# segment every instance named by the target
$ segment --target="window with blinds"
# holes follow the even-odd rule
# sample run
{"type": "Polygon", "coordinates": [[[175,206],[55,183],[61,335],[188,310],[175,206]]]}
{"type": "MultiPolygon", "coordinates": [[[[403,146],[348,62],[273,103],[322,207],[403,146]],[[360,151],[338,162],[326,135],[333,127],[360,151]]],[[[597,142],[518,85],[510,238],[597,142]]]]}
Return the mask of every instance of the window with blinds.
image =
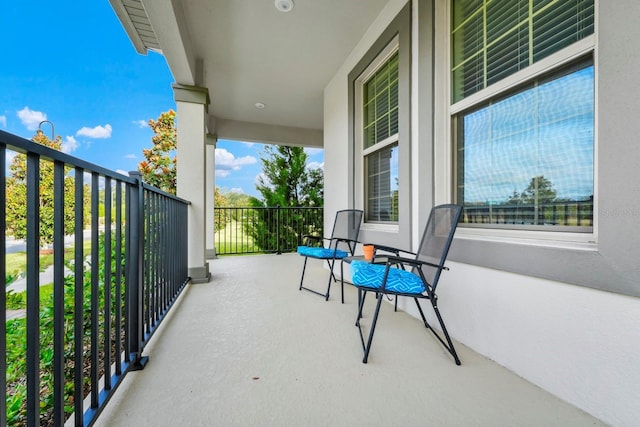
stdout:
{"type": "Polygon", "coordinates": [[[452,2],[451,25],[451,37],[452,55],[451,59],[452,97],[453,104],[514,73],[594,33],[594,0],[456,0],[452,2]]]}
{"type": "Polygon", "coordinates": [[[451,67],[452,118],[455,155],[454,198],[465,209],[461,222],[467,227],[555,231],[589,233],[593,231],[595,135],[594,131],[595,85],[594,46],[584,42],[578,57],[570,46],[594,33],[594,0],[451,0],[451,67]],[[553,54],[553,58],[522,74],[519,84],[498,86],[462,103],[457,103],[553,54]]]}
{"type": "Polygon", "coordinates": [[[365,174],[365,190],[366,198],[365,221],[370,222],[398,222],[398,216],[398,98],[399,68],[398,53],[397,49],[387,60],[383,62],[369,78],[362,85],[363,101],[363,150],[365,174]]]}
{"type": "Polygon", "coordinates": [[[386,63],[382,65],[364,85],[364,97],[363,101],[364,105],[364,149],[368,148],[398,133],[398,52],[396,51],[386,63]]]}

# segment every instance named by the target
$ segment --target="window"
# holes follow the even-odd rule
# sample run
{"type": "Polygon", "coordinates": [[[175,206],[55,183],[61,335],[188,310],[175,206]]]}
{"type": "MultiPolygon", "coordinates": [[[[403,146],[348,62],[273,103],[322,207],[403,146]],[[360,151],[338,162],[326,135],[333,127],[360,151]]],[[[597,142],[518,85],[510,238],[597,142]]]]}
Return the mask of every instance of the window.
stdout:
{"type": "Polygon", "coordinates": [[[411,15],[413,2],[407,2],[376,39],[370,40],[371,44],[348,74],[348,161],[352,167],[347,170],[349,185],[347,189],[350,200],[354,207],[364,210],[365,214],[361,235],[364,241],[383,241],[392,246],[401,246],[411,239],[411,164],[411,88],[411,15]]]}
{"type": "Polygon", "coordinates": [[[399,190],[398,171],[398,53],[396,46],[388,59],[382,59],[382,64],[378,66],[372,74],[362,79],[362,150],[365,179],[365,222],[398,222],[398,194],[399,190]]]}
{"type": "Polygon", "coordinates": [[[508,2],[469,0],[452,2],[452,99],[454,104],[472,95],[472,103],[464,101],[462,112],[452,108],[455,144],[455,200],[464,206],[463,223],[471,227],[533,229],[585,232],[593,231],[594,173],[594,72],[591,47],[578,63],[570,60],[575,53],[571,48],[574,43],[592,34],[594,30],[593,0],[540,1],[522,0],[508,2]],[[526,79],[516,87],[500,88],[500,81],[522,70],[526,79]],[[527,73],[527,67],[556,53],[556,57],[546,66],[527,73]],[[482,91],[491,85],[498,88],[483,98],[482,91]]]}
{"type": "Polygon", "coordinates": [[[452,2],[452,100],[456,102],[586,37],[594,33],[594,0],[513,0],[507,1],[457,0],[452,2]]]}

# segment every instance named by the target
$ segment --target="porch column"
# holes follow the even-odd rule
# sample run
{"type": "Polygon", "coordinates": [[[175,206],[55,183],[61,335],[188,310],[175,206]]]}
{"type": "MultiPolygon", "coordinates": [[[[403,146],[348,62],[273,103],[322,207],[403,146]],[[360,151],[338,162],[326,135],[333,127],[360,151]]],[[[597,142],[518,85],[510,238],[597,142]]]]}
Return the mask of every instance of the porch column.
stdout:
{"type": "Polygon", "coordinates": [[[192,283],[207,283],[210,279],[209,265],[206,261],[206,199],[207,186],[206,173],[206,155],[205,118],[209,101],[207,88],[174,84],[173,88],[177,111],[177,195],[191,202],[188,211],[188,272],[192,283]]]}
{"type": "Polygon", "coordinates": [[[215,193],[215,151],[217,139],[214,135],[207,134],[206,139],[206,182],[209,187],[206,193],[206,259],[211,259],[216,258],[214,225],[215,193]]]}

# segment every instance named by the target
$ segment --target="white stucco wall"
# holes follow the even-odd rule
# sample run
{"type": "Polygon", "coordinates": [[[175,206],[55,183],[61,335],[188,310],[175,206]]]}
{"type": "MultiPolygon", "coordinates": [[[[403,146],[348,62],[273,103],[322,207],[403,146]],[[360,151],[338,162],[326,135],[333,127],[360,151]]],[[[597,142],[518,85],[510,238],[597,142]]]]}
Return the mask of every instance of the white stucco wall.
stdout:
{"type": "MultiPolygon", "coordinates": [[[[451,270],[444,275],[438,287],[440,309],[451,335],[458,341],[502,365],[535,384],[606,422],[618,426],[636,426],[640,417],[640,301],[636,298],[479,267],[449,262],[451,270]]],[[[399,305],[417,317],[413,302],[405,299],[399,305]]],[[[433,316],[428,309],[426,315],[433,316]]]]}
{"type": "MultiPolygon", "coordinates": [[[[607,292],[464,264],[452,262],[439,287],[440,308],[453,338],[506,367],[521,376],[611,425],[622,426],[637,425],[640,419],[640,308],[640,299],[607,292]]],[[[406,2],[402,0],[394,0],[389,3],[361,42],[343,64],[325,90],[324,127],[326,204],[325,225],[331,226],[334,212],[350,203],[348,172],[351,166],[348,153],[348,88],[347,75],[406,2]]],[[[419,202],[414,204],[413,237],[415,242],[421,231],[416,229],[419,202]]],[[[625,0],[625,7],[640,16],[640,4],[625,0]]],[[[414,123],[412,138],[414,148],[419,136],[414,123]]],[[[413,197],[420,197],[424,192],[414,186],[413,197]]],[[[624,138],[638,139],[628,129],[624,138]]],[[[417,86],[415,80],[411,90],[413,99],[417,86]]],[[[416,181],[420,174],[413,169],[412,176],[416,181]]],[[[601,13],[610,15],[613,6],[601,13]]],[[[606,155],[606,148],[600,148],[600,155],[606,155]]]]}
{"type": "Polygon", "coordinates": [[[347,91],[346,77],[340,81],[335,82],[325,89],[324,120],[324,155],[325,167],[324,172],[325,200],[324,204],[325,216],[324,229],[330,231],[333,224],[335,211],[349,207],[348,174],[350,166],[349,157],[346,153],[348,148],[347,91]]]}
{"type": "Polygon", "coordinates": [[[350,157],[347,153],[350,149],[348,136],[349,132],[348,89],[348,74],[362,57],[388,24],[398,13],[406,3],[406,0],[393,0],[388,3],[379,16],[327,86],[324,92],[324,145],[325,167],[324,171],[325,199],[325,230],[331,230],[336,210],[352,207],[353,190],[349,181],[349,172],[353,167],[350,157]]]}

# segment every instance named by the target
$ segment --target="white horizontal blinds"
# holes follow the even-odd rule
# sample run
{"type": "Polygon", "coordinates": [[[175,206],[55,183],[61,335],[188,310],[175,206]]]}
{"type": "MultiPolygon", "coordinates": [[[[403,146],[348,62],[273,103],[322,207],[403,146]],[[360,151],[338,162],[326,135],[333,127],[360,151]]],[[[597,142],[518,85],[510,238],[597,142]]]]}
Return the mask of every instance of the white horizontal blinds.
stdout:
{"type": "Polygon", "coordinates": [[[487,3],[486,11],[486,68],[485,87],[490,85],[530,65],[529,50],[530,45],[529,40],[530,31],[529,18],[529,0],[494,1],[487,3]]]}
{"type": "Polygon", "coordinates": [[[377,143],[385,140],[391,136],[398,133],[398,54],[396,51],[386,63],[382,65],[364,85],[364,121],[363,125],[364,145],[365,149],[371,147],[377,143]]]}
{"type": "Polygon", "coordinates": [[[367,182],[367,199],[366,220],[370,222],[398,222],[398,172],[397,168],[398,162],[398,148],[397,143],[372,153],[366,156],[367,182]]]}
{"type": "Polygon", "coordinates": [[[452,86],[454,102],[480,90],[485,86],[484,75],[485,51],[485,34],[483,0],[457,0],[452,2],[452,34],[451,38],[452,54],[452,86]]]}
{"type": "Polygon", "coordinates": [[[365,221],[374,222],[398,222],[398,95],[399,63],[398,51],[395,51],[369,78],[363,85],[363,145],[366,180],[366,208],[365,221]]]}
{"type": "Polygon", "coordinates": [[[585,37],[594,33],[594,0],[586,0],[552,1],[548,0],[544,2],[535,2],[533,22],[533,28],[534,62],[539,60],[585,37]]]}
{"type": "Polygon", "coordinates": [[[454,0],[452,5],[452,98],[454,103],[593,33],[594,29],[594,0],[454,0]]]}

